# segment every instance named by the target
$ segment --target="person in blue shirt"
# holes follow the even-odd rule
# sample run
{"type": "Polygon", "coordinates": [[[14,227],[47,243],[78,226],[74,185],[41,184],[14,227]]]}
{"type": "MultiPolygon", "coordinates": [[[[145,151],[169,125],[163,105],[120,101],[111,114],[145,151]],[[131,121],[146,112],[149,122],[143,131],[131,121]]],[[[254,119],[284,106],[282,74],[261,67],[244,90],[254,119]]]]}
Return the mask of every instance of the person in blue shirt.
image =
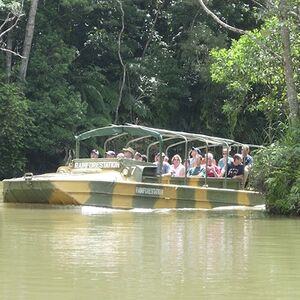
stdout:
{"type": "Polygon", "coordinates": [[[162,168],[160,168],[160,153],[157,153],[155,156],[155,160],[154,164],[158,165],[157,166],[157,175],[164,175],[171,174],[171,167],[169,163],[164,160],[165,156],[165,155],[162,151],[162,168]]]}
{"type": "Polygon", "coordinates": [[[218,163],[218,167],[222,170],[225,166],[226,162],[229,163],[233,161],[233,158],[227,153],[231,150],[229,148],[225,147],[223,147],[222,152],[223,157],[219,159],[218,163]]]}
{"type": "Polygon", "coordinates": [[[253,163],[253,159],[251,155],[249,155],[250,149],[248,145],[242,145],[242,151],[243,163],[246,168],[247,165],[249,170],[252,167],[253,163]]]}
{"type": "Polygon", "coordinates": [[[251,155],[249,154],[250,150],[249,146],[244,144],[243,146],[242,144],[242,156],[244,168],[244,185],[246,186],[248,182],[248,177],[253,164],[253,159],[251,155]]]}

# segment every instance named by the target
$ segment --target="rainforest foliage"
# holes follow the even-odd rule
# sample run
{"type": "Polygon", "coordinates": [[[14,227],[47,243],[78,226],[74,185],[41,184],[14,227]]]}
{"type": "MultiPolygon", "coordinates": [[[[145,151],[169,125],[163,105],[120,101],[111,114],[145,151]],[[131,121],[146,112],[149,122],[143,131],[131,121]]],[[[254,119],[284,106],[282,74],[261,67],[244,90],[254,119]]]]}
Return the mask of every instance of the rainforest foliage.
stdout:
{"type": "MultiPolygon", "coordinates": [[[[213,0],[205,2],[210,10],[223,22],[244,31],[242,35],[221,26],[213,17],[205,12],[199,0],[54,0],[48,1],[28,0],[22,1],[0,0],[0,13],[2,22],[0,29],[0,126],[0,152],[2,156],[0,168],[0,179],[21,174],[25,171],[43,172],[53,170],[66,159],[70,150],[74,148],[74,135],[85,130],[113,123],[122,124],[128,122],[170,129],[202,133],[231,138],[250,144],[270,144],[284,137],[291,121],[298,118],[299,90],[300,49],[299,22],[299,0],[249,1],[234,0],[230,1],[213,0]],[[285,44],[289,46],[290,56],[286,49],[285,44]]],[[[94,145],[86,144],[87,150],[94,145]]]]}
{"type": "Polygon", "coordinates": [[[300,162],[298,158],[300,157],[300,125],[299,125],[289,127],[284,136],[280,140],[273,143],[270,146],[258,151],[255,157],[255,162],[253,175],[255,187],[260,191],[265,194],[267,209],[274,214],[291,215],[300,215],[300,162]]]}

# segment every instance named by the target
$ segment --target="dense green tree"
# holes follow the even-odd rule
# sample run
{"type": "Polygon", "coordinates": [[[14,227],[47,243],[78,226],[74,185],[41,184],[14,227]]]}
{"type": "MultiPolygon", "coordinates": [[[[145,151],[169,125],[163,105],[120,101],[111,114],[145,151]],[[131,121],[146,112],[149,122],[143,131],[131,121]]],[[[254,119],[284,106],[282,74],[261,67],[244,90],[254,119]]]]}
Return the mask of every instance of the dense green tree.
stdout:
{"type": "Polygon", "coordinates": [[[48,33],[50,34],[40,36],[36,39],[34,50],[32,53],[31,62],[28,72],[26,90],[26,95],[32,100],[30,111],[34,120],[34,129],[31,142],[31,147],[29,156],[34,163],[38,165],[39,170],[44,170],[48,167],[47,163],[43,163],[45,157],[55,157],[55,155],[63,155],[69,149],[73,147],[74,139],[74,135],[79,127],[83,125],[85,121],[85,110],[86,105],[83,103],[79,94],[75,89],[67,80],[70,65],[75,57],[75,50],[67,46],[56,33],[48,33]],[[42,158],[40,162],[38,152],[42,158]]]}
{"type": "MultiPolygon", "coordinates": [[[[222,110],[223,104],[231,95],[221,84],[212,82],[210,75],[211,58],[209,53],[214,47],[226,48],[237,35],[229,33],[217,24],[201,9],[197,0],[124,0],[120,1],[108,0],[96,1],[90,0],[39,1],[26,79],[21,89],[29,102],[28,113],[32,120],[34,126],[31,130],[30,145],[27,152],[28,168],[41,172],[47,169],[53,169],[73,145],[73,135],[84,130],[113,123],[118,109],[118,123],[135,122],[152,126],[214,134],[224,136],[236,136],[237,131],[228,130],[225,125],[225,116],[222,110]]],[[[252,1],[241,2],[236,0],[229,3],[215,0],[212,5],[228,20],[233,20],[235,25],[247,29],[256,27],[252,1]]],[[[13,33],[12,49],[20,51],[23,47],[30,2],[27,0],[24,11],[25,15],[19,22],[13,33]]],[[[260,128],[264,121],[263,116],[252,113],[240,117],[240,133],[247,129],[249,120],[254,121],[260,128]]],[[[11,61],[12,71],[11,82],[17,82],[20,64],[20,58],[13,56],[11,61]]],[[[261,131],[253,129],[248,133],[250,137],[261,134],[261,131]]],[[[263,93],[265,86],[257,86],[256,93],[263,93]]],[[[87,149],[93,145],[86,145],[87,149]]]]}
{"type": "MultiPolygon", "coordinates": [[[[269,142],[275,137],[279,122],[286,122],[289,111],[286,99],[286,88],[283,64],[282,62],[280,36],[278,19],[273,17],[267,20],[260,30],[254,30],[251,34],[242,36],[239,40],[234,42],[229,50],[224,49],[218,50],[213,50],[211,53],[214,60],[212,67],[212,78],[217,82],[225,83],[229,91],[231,91],[233,96],[227,100],[223,108],[227,115],[232,127],[236,127],[238,119],[243,109],[249,112],[256,111],[262,111],[268,121],[269,142]],[[260,47],[262,43],[265,47],[260,47]]],[[[292,37],[293,61],[296,70],[299,66],[300,61],[298,50],[299,32],[295,31],[292,37]]]]}
{"type": "MultiPolygon", "coordinates": [[[[0,179],[20,175],[20,172],[23,171],[27,161],[26,150],[28,146],[27,141],[31,134],[32,120],[28,114],[29,102],[25,97],[21,89],[15,84],[0,83],[0,118],[1,122],[0,131],[0,151],[1,155],[0,174],[0,179]]],[[[4,76],[0,77],[3,81],[4,76]]]]}
{"type": "Polygon", "coordinates": [[[289,127],[279,140],[258,152],[255,157],[254,172],[253,176],[255,188],[265,195],[267,208],[269,212],[276,214],[289,215],[300,215],[300,164],[298,158],[300,155],[300,128],[299,123],[289,127]]]}
{"type": "MultiPolygon", "coordinates": [[[[214,61],[212,68],[213,79],[218,82],[225,83],[228,89],[234,92],[235,97],[228,100],[224,108],[234,126],[238,125],[238,119],[244,106],[250,111],[256,110],[263,112],[269,122],[269,143],[275,136],[276,141],[269,146],[259,151],[255,157],[254,171],[255,187],[265,195],[267,207],[269,211],[277,214],[300,215],[300,166],[297,158],[300,154],[299,141],[299,86],[298,73],[294,71],[299,69],[300,60],[299,53],[299,21],[298,17],[299,1],[293,1],[279,0],[274,2],[272,7],[267,7],[264,24],[261,28],[250,32],[240,32],[246,34],[234,43],[229,50],[212,50],[214,61]]],[[[205,7],[201,0],[199,0],[203,6],[218,22],[223,23],[205,7]]]]}

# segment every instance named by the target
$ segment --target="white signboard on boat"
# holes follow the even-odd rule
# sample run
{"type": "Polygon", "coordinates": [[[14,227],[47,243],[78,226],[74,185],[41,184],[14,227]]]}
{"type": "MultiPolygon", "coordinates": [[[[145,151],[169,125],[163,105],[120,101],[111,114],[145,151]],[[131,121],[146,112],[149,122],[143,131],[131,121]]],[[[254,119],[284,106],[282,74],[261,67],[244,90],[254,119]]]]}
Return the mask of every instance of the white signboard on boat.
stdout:
{"type": "Polygon", "coordinates": [[[143,195],[150,195],[161,196],[163,193],[163,189],[156,188],[140,187],[136,187],[136,194],[143,195]]]}
{"type": "Polygon", "coordinates": [[[87,162],[75,162],[74,164],[74,168],[77,169],[115,169],[120,168],[120,164],[121,163],[113,161],[115,162],[110,161],[106,162],[100,161],[102,162],[93,162],[89,161],[87,162]]]}

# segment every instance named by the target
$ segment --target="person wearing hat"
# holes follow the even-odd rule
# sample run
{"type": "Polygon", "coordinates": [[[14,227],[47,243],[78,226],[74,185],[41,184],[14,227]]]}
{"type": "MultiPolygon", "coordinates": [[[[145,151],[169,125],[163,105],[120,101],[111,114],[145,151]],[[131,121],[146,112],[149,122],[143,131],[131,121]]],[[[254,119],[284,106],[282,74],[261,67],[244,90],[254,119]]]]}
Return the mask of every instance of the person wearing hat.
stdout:
{"type": "Polygon", "coordinates": [[[115,158],[116,156],[115,152],[111,150],[107,151],[105,154],[105,158],[115,158]]]}
{"type": "MultiPolygon", "coordinates": [[[[243,179],[244,175],[244,165],[242,164],[243,160],[242,155],[237,153],[233,156],[233,161],[227,164],[227,177],[232,178],[239,178],[243,179]]],[[[225,172],[225,167],[224,167],[221,174],[224,176],[225,172]]]]}
{"type": "Polygon", "coordinates": [[[124,158],[129,159],[133,159],[135,152],[131,147],[127,147],[129,148],[123,148],[122,150],[124,154],[124,158]]]}
{"type": "Polygon", "coordinates": [[[201,150],[200,149],[196,147],[192,147],[192,151],[195,151],[195,154],[201,155],[201,150]]]}
{"type": "Polygon", "coordinates": [[[196,147],[192,147],[190,152],[191,158],[189,159],[188,170],[188,171],[192,168],[196,166],[195,161],[196,163],[196,157],[201,156],[201,151],[200,149],[196,147]]]}
{"type": "Polygon", "coordinates": [[[93,159],[94,159],[98,158],[99,154],[98,150],[94,149],[93,149],[90,154],[90,158],[93,159]]]}
{"type": "Polygon", "coordinates": [[[205,166],[202,165],[202,157],[201,155],[197,155],[194,162],[195,164],[195,166],[189,169],[187,173],[187,176],[191,177],[194,176],[201,177],[205,177],[206,169],[205,171],[205,166]]]}

